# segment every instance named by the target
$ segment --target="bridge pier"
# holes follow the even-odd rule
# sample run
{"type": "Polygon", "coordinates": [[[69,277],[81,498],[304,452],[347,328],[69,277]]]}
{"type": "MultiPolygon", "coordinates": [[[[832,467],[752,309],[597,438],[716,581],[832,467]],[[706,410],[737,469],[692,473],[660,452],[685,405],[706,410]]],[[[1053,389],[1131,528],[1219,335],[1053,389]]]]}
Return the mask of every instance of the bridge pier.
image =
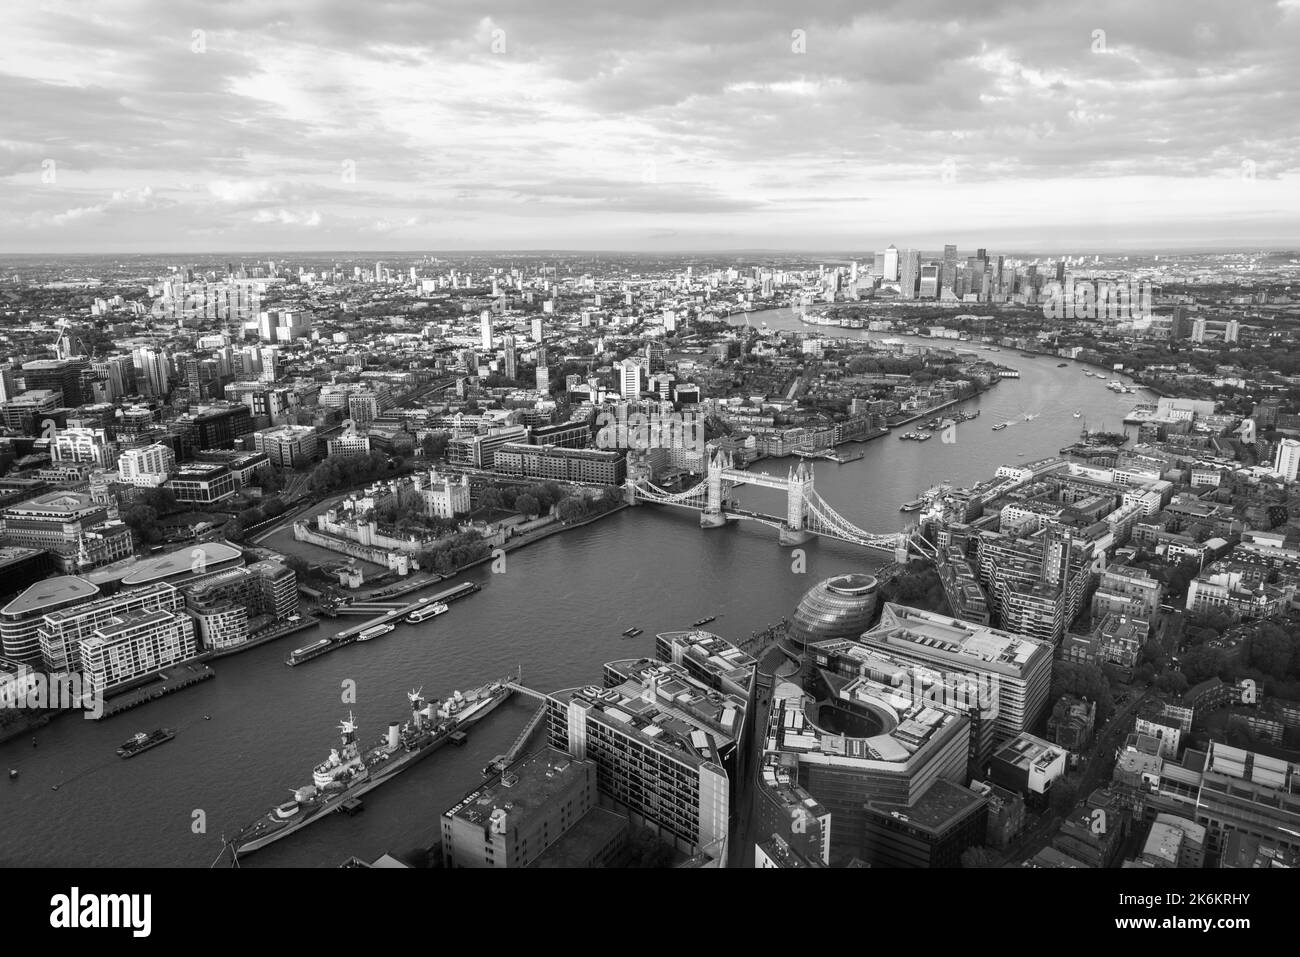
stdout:
{"type": "Polygon", "coordinates": [[[782,546],[793,546],[802,544],[807,542],[813,538],[815,534],[804,528],[792,528],[788,526],[782,526],[779,531],[779,544],[782,546]]]}
{"type": "Polygon", "coordinates": [[[720,511],[714,513],[704,509],[700,514],[700,527],[706,529],[724,527],[727,523],[725,515],[720,511]]]}

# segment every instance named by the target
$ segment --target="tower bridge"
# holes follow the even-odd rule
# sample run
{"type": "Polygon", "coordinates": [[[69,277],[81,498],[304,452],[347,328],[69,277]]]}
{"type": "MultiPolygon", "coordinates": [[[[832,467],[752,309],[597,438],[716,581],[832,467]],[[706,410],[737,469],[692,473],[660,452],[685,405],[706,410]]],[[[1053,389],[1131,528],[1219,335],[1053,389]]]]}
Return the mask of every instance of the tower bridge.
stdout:
{"type": "Polygon", "coordinates": [[[629,476],[624,489],[629,503],[647,502],[699,510],[701,528],[721,527],[729,521],[747,520],[777,528],[781,545],[798,545],[816,536],[832,538],[888,553],[898,562],[905,562],[911,553],[933,560],[936,550],[915,531],[884,533],[869,532],[854,525],[837,512],[815,491],[812,466],[804,460],[793,466],[785,477],[736,469],[728,452],[716,449],[710,453],[707,474],[697,485],[680,492],[671,492],[656,485],[645,476],[629,476]],[[742,484],[785,491],[786,511],[784,516],[769,515],[738,507],[731,495],[732,491],[742,484]]]}

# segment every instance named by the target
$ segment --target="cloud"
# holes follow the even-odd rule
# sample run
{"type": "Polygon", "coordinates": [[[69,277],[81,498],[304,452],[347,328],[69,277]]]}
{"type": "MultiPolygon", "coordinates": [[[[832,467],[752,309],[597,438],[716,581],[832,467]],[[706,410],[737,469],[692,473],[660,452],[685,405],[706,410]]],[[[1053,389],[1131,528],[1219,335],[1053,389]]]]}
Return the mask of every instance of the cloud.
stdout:
{"type": "Polygon", "coordinates": [[[313,210],[309,212],[292,210],[281,207],[274,209],[257,211],[252,218],[252,222],[259,224],[274,224],[290,226],[298,226],[315,227],[320,225],[322,221],[321,214],[317,211],[313,210]]]}
{"type": "Polygon", "coordinates": [[[7,10],[7,57],[0,78],[0,222],[26,227],[1,241],[21,250],[42,239],[54,248],[111,221],[95,242],[157,244],[201,230],[256,248],[292,241],[294,229],[313,229],[345,246],[392,236],[412,242],[510,246],[528,240],[570,247],[660,237],[739,237],[770,248],[806,235],[883,245],[900,228],[942,235],[1001,222],[1001,210],[1028,195],[1071,198],[1043,219],[1047,239],[1088,234],[1099,207],[1113,210],[1114,226],[1182,239],[1188,203],[1216,208],[1226,236],[1276,222],[1282,231],[1300,229],[1299,15],[1296,0],[1156,0],[1137,6],[1118,0],[1017,0],[982,6],[954,0],[884,0],[868,11],[856,0],[793,7],[780,0],[753,0],[743,12],[697,0],[660,0],[651,6],[496,0],[489,17],[474,0],[446,0],[435,8],[397,0],[376,0],[362,16],[345,0],[322,0],[307,7],[276,0],[267,10],[189,0],[102,0],[92,9],[57,0],[40,8],[7,10]],[[152,183],[153,201],[112,200],[143,182],[152,183]],[[1235,189],[1247,159],[1256,171],[1253,193],[1235,189]],[[57,190],[39,179],[46,159],[58,163],[57,190]]]}

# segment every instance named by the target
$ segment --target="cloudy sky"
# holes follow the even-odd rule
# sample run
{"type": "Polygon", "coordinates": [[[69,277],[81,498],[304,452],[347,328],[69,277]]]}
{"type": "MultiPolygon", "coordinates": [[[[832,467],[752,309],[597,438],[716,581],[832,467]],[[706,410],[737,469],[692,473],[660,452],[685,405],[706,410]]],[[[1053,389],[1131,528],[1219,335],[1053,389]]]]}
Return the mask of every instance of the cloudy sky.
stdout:
{"type": "Polygon", "coordinates": [[[189,2],[185,0],[15,1],[7,5],[0,71],[0,249],[11,252],[542,249],[873,249],[891,242],[935,248],[946,242],[1022,251],[1300,245],[1300,0],[1073,2],[938,0],[791,2],[489,0],[189,2]]]}

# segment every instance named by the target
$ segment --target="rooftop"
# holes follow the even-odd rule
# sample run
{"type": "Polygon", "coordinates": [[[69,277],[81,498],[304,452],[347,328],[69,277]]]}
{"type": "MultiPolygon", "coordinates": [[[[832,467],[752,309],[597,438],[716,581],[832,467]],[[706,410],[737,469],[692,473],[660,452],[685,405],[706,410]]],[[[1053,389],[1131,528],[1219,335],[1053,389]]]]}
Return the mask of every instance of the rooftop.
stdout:
{"type": "Polygon", "coordinates": [[[945,779],[937,779],[910,806],[886,802],[868,801],[867,807],[878,814],[893,816],[906,823],[939,836],[955,822],[967,816],[987,799],[982,795],[945,779]]]}
{"type": "Polygon", "coordinates": [[[550,697],[561,702],[581,701],[589,705],[591,718],[691,764],[720,763],[736,742],[736,736],[742,728],[746,703],[743,697],[711,688],[689,674],[683,667],[648,658],[640,658],[606,663],[606,682],[621,678],[621,683],[604,689],[594,686],[557,691],[550,697]]]}
{"type": "Polygon", "coordinates": [[[985,626],[894,603],[886,603],[879,625],[862,636],[864,642],[921,655],[929,659],[950,663],[960,668],[976,668],[1019,677],[1042,660],[1051,658],[1054,649],[1050,643],[985,626]]]}
{"type": "Polygon", "coordinates": [[[85,579],[77,576],[56,576],[33,584],[0,610],[0,614],[7,616],[20,616],[33,615],[54,607],[87,600],[99,594],[99,588],[85,579]]]}
{"type": "Polygon", "coordinates": [[[216,571],[220,566],[242,559],[242,553],[232,546],[219,542],[207,542],[189,546],[137,563],[131,572],[121,579],[122,587],[129,588],[186,574],[202,574],[205,570],[216,571]]]}
{"type": "Polygon", "coordinates": [[[591,763],[584,761],[577,761],[566,753],[547,746],[531,756],[515,762],[500,775],[465,795],[456,805],[444,812],[444,816],[486,826],[494,810],[501,809],[507,814],[508,826],[519,827],[533,812],[547,804],[581,778],[591,763]]]}

